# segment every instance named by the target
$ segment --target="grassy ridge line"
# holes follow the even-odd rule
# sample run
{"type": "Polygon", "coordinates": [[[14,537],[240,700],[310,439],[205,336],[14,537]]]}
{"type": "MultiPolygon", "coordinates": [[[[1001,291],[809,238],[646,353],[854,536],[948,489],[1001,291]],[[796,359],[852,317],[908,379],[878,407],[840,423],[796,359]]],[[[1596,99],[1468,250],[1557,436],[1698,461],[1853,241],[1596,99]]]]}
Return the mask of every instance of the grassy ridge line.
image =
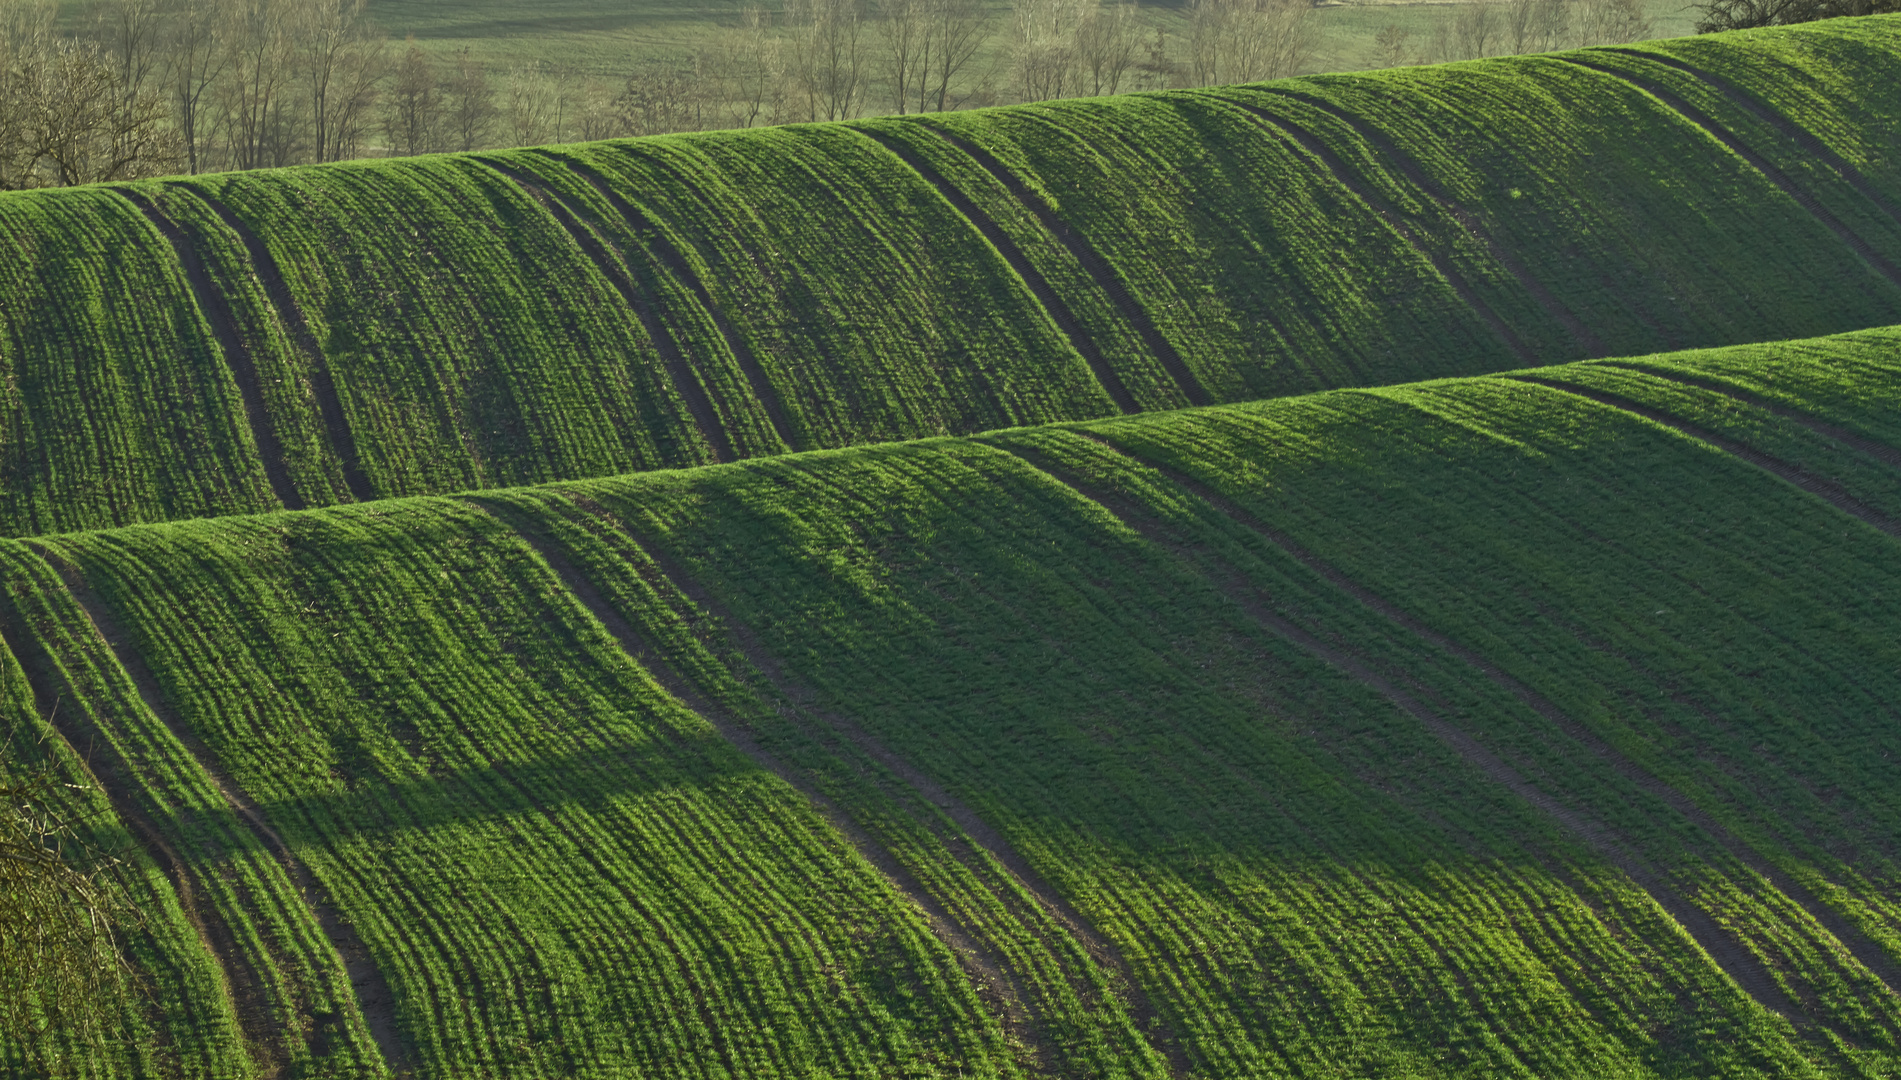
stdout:
{"type": "Polygon", "coordinates": [[[180,1055],[244,1061],[244,1074],[288,1067],[310,1070],[327,1053],[353,1073],[378,1060],[361,1022],[336,959],[292,882],[186,747],[150,712],[115,655],[53,569],[27,547],[9,541],[2,552],[9,568],[9,642],[24,651],[23,661],[44,683],[39,695],[66,702],[63,739],[96,755],[92,769],[112,797],[118,816],[167,867],[175,903],[200,937],[199,979],[207,960],[218,966],[212,987],[199,986],[189,1008],[200,1016],[196,1037],[178,1046],[180,1055]]]}
{"type": "Polygon", "coordinates": [[[1259,99],[1297,95],[1325,99],[1406,150],[1434,185],[1478,221],[1616,354],[1630,355],[1667,347],[1803,336],[1770,329],[1774,326],[1854,327],[1887,323],[1897,301],[1890,284],[1871,280],[1861,261],[1805,214],[1766,212],[1767,207],[1796,207],[1755,169],[1640,89],[1562,61],[1584,53],[1387,72],[1361,77],[1324,76],[1261,87],[1259,99]],[[1629,133],[1640,129],[1651,152],[1638,159],[1627,154],[1629,133]]]}
{"type": "MultiPolygon", "coordinates": [[[[61,733],[60,706],[83,711],[85,704],[56,692],[44,701],[13,647],[22,637],[11,601],[7,601],[4,634],[9,640],[4,659],[0,659],[0,688],[6,720],[6,756],[16,780],[44,768],[62,785],[53,794],[58,815],[77,822],[80,840],[123,861],[117,876],[126,900],[144,914],[139,925],[117,930],[128,961],[144,983],[145,996],[118,1004],[124,1039],[112,1048],[107,1059],[89,1062],[101,1077],[184,1074],[229,1079],[251,1075],[241,1030],[221,981],[218,963],[198,930],[191,900],[184,901],[168,874],[177,872],[176,864],[161,868],[147,852],[95,773],[102,768],[95,745],[83,753],[61,733]]],[[[29,1059],[15,1032],[0,1038],[0,1067],[16,1075],[30,1075],[42,1061],[29,1059]]],[[[82,1048],[62,1045],[61,1032],[55,1028],[43,1053],[55,1061],[94,1056],[82,1048]]]]}
{"type": "MultiPolygon", "coordinates": [[[[1352,652],[1333,647],[1266,608],[1259,597],[1248,595],[1241,572],[1233,564],[1216,565],[1232,584],[1227,592],[1255,622],[1319,660],[1355,679],[1411,716],[1475,770],[1549,816],[1599,856],[1638,883],[1742,989],[1766,1009],[1785,1015],[1794,1013],[1794,1004],[1760,961],[1704,912],[1692,905],[1660,876],[1658,868],[1633,850],[1627,840],[1534,787],[1513,766],[1438,714],[1428,705],[1386,678],[1352,652]]],[[[1058,466],[1054,468],[1042,454],[1004,445],[1082,498],[1096,504],[1151,541],[1167,547],[1173,538],[1159,519],[1148,517],[1139,506],[1105,493],[1058,466]]]]}
{"type": "Polygon", "coordinates": [[[110,191],[95,189],[56,197],[39,194],[8,198],[0,208],[0,236],[8,251],[0,275],[8,329],[0,338],[0,361],[6,365],[7,444],[1,461],[0,514],[15,532],[47,532],[161,518],[262,510],[275,503],[248,445],[239,395],[167,243],[129,203],[110,191]]]}
{"type": "Polygon", "coordinates": [[[856,128],[902,159],[978,230],[1036,297],[1045,314],[1057,325],[1072,347],[1087,363],[1100,388],[1122,412],[1140,411],[1115,369],[1106,363],[1094,339],[1005,230],[910,147],[891,132],[872,126],[856,128]]]}
{"type": "Polygon", "coordinates": [[[614,1075],[631,1068],[653,1075],[933,1075],[957,1062],[1008,1076],[1003,1043],[950,957],[911,908],[792,791],[746,761],[645,677],[530,549],[496,519],[458,502],[430,501],[67,538],[177,708],[358,928],[394,987],[403,1029],[425,1074],[614,1075]]]}
{"type": "Polygon", "coordinates": [[[925,910],[940,904],[988,955],[1004,982],[1005,1023],[1027,1038],[1030,1063],[1044,1070],[1088,1070],[1104,1076],[1156,1075],[1165,1067],[1139,1032],[1167,1047],[1172,1043],[1116,961],[1070,919],[1058,915],[998,858],[996,837],[976,840],[947,806],[954,801],[927,781],[921,789],[914,770],[895,771],[889,753],[867,746],[861,732],[840,731],[838,719],[815,716],[795,702],[808,692],[765,675],[755,661],[772,664],[678,567],[664,568],[630,533],[628,523],[579,490],[563,494],[526,492],[503,494],[512,510],[584,568],[588,585],[658,651],[659,666],[686,677],[685,701],[699,694],[731,711],[742,732],[733,741],[756,740],[794,775],[823,790],[849,817],[847,824],[874,839],[926,892],[925,910]],[[1133,993],[1133,1010],[1122,1000],[1133,993]]]}
{"type": "MultiPolygon", "coordinates": [[[[1872,940],[1796,882],[1675,789],[1568,716],[1553,702],[1489,664],[1483,657],[1437,633],[1385,599],[1361,587],[1207,487],[1179,473],[1167,473],[1168,479],[1250,529],[1371,609],[1434,647],[1458,658],[1610,764],[1619,773],[1712,837],[1724,850],[1798,904],[1892,990],[1901,986],[1901,970],[1872,940]]],[[[1869,478],[1867,466],[1826,439],[1819,440],[1754,416],[1740,415],[1733,402],[1720,400],[1714,393],[1687,393],[1666,384],[1636,385],[1627,373],[1609,366],[1571,365],[1555,369],[1541,382],[1575,381],[1587,386],[1608,382],[1617,389],[1655,405],[1659,397],[1670,402],[1673,415],[1695,417],[1699,422],[1774,450],[1803,469],[1834,476],[1842,467],[1886,489],[1890,499],[1898,495],[1895,473],[1869,478]]]]}

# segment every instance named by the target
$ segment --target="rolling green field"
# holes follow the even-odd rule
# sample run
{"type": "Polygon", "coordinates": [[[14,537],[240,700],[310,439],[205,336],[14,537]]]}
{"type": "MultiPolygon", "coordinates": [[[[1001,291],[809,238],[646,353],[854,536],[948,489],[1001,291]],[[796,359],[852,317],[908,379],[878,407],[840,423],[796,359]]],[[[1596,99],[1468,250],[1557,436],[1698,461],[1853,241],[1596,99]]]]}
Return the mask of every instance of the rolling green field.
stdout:
{"type": "Polygon", "coordinates": [[[133,1078],[1901,1077],[1901,458],[1901,16],[1544,56],[952,114],[329,166],[0,197],[0,359],[8,373],[0,464],[0,769],[49,770],[144,917],[122,935],[137,980],[104,1047],[0,1033],[0,1074],[133,1078]]]}
{"type": "Polygon", "coordinates": [[[1891,151],[1892,118],[1901,114],[1892,18],[1643,46],[950,114],[267,171],[9,196],[0,202],[0,363],[6,371],[0,533],[19,536],[684,467],[782,453],[1381,384],[1591,357],[1812,336],[1901,321],[1901,168],[1891,151]]]}

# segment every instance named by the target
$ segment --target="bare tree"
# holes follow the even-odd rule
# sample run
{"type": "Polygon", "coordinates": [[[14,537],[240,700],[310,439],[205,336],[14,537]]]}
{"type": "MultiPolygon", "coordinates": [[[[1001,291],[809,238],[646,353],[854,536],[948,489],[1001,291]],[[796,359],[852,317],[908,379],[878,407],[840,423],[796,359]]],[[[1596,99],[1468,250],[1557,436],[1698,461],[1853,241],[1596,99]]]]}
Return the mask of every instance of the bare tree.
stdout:
{"type": "Polygon", "coordinates": [[[238,169],[250,169],[291,163],[303,145],[301,125],[296,114],[292,82],[295,49],[286,20],[287,8],[277,0],[236,0],[225,26],[230,63],[227,75],[218,85],[219,123],[226,141],[229,164],[238,169]]]}
{"type": "Polygon", "coordinates": [[[1116,94],[1124,77],[1134,65],[1139,45],[1140,28],[1135,3],[1113,0],[1097,5],[1084,16],[1076,35],[1077,89],[1081,93],[1085,85],[1091,95],[1116,94]]]}
{"type": "Polygon", "coordinates": [[[1508,53],[1519,54],[1549,51],[1559,48],[1569,32],[1570,15],[1566,0],[1506,0],[1504,36],[1508,53]]]}
{"type": "Polygon", "coordinates": [[[932,48],[931,34],[934,28],[928,14],[929,0],[873,0],[881,52],[881,62],[893,111],[903,114],[913,111],[922,112],[932,48]]]}
{"type": "Polygon", "coordinates": [[[375,100],[376,86],[382,76],[383,43],[365,18],[366,0],[279,0],[293,5],[287,21],[297,80],[300,84],[311,145],[311,157],[318,162],[335,161],[355,154],[375,100]]]}
{"type": "Polygon", "coordinates": [[[507,132],[513,146],[529,146],[550,142],[558,138],[560,119],[563,107],[561,86],[553,77],[538,66],[521,66],[510,71],[508,79],[506,122],[507,132]]]}
{"type": "Polygon", "coordinates": [[[48,771],[28,772],[8,768],[11,754],[0,744],[0,1029],[21,1040],[30,1065],[51,1067],[53,1059],[43,1035],[58,1026],[66,1043],[98,1044],[105,1038],[112,1014],[125,998],[132,974],[118,950],[118,931],[139,921],[117,877],[120,861],[84,841],[85,813],[68,810],[73,789],[48,771]]]}
{"type": "Polygon", "coordinates": [[[1093,0],[1016,0],[1012,7],[1014,40],[1013,47],[1014,76],[1018,95],[1025,101],[1047,100],[1074,95],[1078,84],[1077,34],[1093,6],[1093,0]]]}
{"type": "Polygon", "coordinates": [[[932,28],[933,53],[924,65],[926,82],[925,98],[939,113],[963,105],[963,99],[952,100],[951,87],[980,51],[991,33],[991,21],[984,0],[928,0],[928,18],[932,28]]]}
{"type": "Polygon", "coordinates": [[[732,126],[746,128],[756,124],[777,122],[784,115],[789,89],[785,55],[778,38],[772,35],[770,17],[761,7],[750,5],[742,9],[739,25],[723,34],[722,47],[710,62],[714,68],[711,75],[721,88],[720,96],[727,107],[727,118],[732,126]]]}
{"type": "Polygon", "coordinates": [[[716,84],[707,75],[707,63],[702,55],[678,58],[672,63],[651,63],[628,78],[620,95],[613,100],[614,135],[651,135],[704,129],[716,84]]]}
{"type": "Polygon", "coordinates": [[[1411,35],[1410,31],[1396,23],[1390,23],[1383,26],[1376,32],[1368,53],[1368,66],[1377,70],[1403,66],[1406,62],[1411,35]]]}
{"type": "Polygon", "coordinates": [[[1874,15],[1901,12],[1901,0],[1711,0],[1694,6],[1702,15],[1695,27],[1698,33],[1801,23],[1834,17],[1874,15]]]}
{"type": "Polygon", "coordinates": [[[1191,0],[1189,11],[1189,75],[1196,85],[1253,82],[1289,75],[1312,62],[1316,45],[1316,30],[1309,17],[1312,8],[1308,0],[1191,0]]]}
{"type": "Polygon", "coordinates": [[[414,155],[427,153],[437,149],[438,127],[443,110],[434,67],[412,38],[403,56],[395,65],[384,103],[384,129],[392,155],[414,155]]]}
{"type": "Polygon", "coordinates": [[[451,148],[466,152],[487,146],[499,114],[494,92],[483,66],[472,58],[465,48],[458,54],[455,69],[444,86],[446,100],[443,109],[443,123],[451,148]]]}
{"type": "Polygon", "coordinates": [[[1506,30],[1503,5],[1495,0],[1481,0],[1459,7],[1451,25],[1457,59],[1476,59],[1495,55],[1502,51],[1506,30]]]}
{"type": "Polygon", "coordinates": [[[806,118],[813,120],[843,120],[856,116],[862,107],[866,69],[871,58],[863,38],[863,16],[861,0],[787,0],[787,19],[791,30],[792,68],[797,83],[806,99],[806,118]]]}
{"type": "Polygon", "coordinates": [[[1639,0],[1575,0],[1576,6],[1575,22],[1580,45],[1618,44],[1646,39],[1654,35],[1654,25],[1639,0]]]}
{"type": "Polygon", "coordinates": [[[177,164],[177,140],[165,121],[164,100],[155,88],[141,89],[124,84],[124,66],[96,42],[57,37],[53,31],[53,9],[46,4],[11,5],[0,13],[0,185],[9,188],[78,184],[139,178],[171,171],[177,164]]]}
{"type": "Polygon", "coordinates": [[[161,74],[173,125],[177,131],[188,171],[195,174],[205,168],[213,126],[210,93],[231,65],[231,52],[220,34],[230,6],[227,0],[171,0],[168,8],[161,59],[161,74]]]}

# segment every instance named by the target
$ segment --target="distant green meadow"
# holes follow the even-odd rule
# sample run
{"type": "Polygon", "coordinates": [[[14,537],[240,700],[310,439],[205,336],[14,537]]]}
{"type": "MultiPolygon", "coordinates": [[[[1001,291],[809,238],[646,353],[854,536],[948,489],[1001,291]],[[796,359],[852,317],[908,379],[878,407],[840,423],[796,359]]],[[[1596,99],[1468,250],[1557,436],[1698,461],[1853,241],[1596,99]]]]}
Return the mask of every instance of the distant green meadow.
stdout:
{"type": "Polygon", "coordinates": [[[0,196],[0,360],[7,372],[0,478],[0,683],[12,769],[53,768],[146,917],[123,940],[140,980],[106,1049],[0,1040],[0,1071],[122,1077],[1833,1077],[1901,1074],[1901,655],[1901,159],[1895,158],[1898,17],[1542,56],[895,119],[337,165],[0,196]]]}

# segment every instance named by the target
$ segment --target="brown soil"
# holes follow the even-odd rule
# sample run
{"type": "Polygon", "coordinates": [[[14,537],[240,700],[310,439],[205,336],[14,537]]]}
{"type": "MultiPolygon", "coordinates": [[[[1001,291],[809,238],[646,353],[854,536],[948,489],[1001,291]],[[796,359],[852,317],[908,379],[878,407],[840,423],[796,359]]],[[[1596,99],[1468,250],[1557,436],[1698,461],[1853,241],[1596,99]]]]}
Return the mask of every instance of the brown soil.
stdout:
{"type": "Polygon", "coordinates": [[[555,218],[568,233],[641,322],[661,356],[676,389],[712,449],[716,463],[736,460],[733,447],[702,384],[684,357],[671,332],[640,293],[620,259],[610,253],[604,242],[565,199],[536,181],[533,176],[491,159],[477,158],[480,163],[508,177],[555,218]]]}
{"type": "Polygon", "coordinates": [[[262,395],[261,383],[253,355],[243,341],[234,316],[223,294],[217,289],[199,253],[184,230],[140,192],[114,188],[137,208],[172,245],[198,306],[210,324],[240,394],[241,402],[261,463],[274,494],[284,509],[301,510],[306,505],[290,478],[283,451],[262,395]]]}

